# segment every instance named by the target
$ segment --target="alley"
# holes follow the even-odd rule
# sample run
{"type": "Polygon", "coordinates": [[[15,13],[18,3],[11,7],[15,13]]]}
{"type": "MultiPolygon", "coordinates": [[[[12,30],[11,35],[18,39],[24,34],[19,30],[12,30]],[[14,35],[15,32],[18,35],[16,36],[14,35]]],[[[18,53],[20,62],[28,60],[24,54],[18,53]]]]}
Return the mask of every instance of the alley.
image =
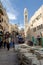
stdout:
{"type": "Polygon", "coordinates": [[[0,65],[18,65],[17,53],[15,52],[13,48],[11,48],[8,52],[7,49],[0,49],[0,65]]]}

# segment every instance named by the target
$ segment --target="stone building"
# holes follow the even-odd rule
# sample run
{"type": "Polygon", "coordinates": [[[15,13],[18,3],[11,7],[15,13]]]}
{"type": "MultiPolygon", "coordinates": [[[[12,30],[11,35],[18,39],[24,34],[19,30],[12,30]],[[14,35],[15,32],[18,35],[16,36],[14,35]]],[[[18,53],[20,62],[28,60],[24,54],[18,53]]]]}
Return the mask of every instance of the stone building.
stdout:
{"type": "Polygon", "coordinates": [[[4,33],[5,34],[8,30],[9,32],[9,21],[6,11],[1,2],[0,3],[0,39],[4,33]]]}
{"type": "Polygon", "coordinates": [[[33,31],[32,36],[34,36],[36,39],[38,36],[41,37],[41,35],[43,32],[43,4],[35,13],[31,18],[30,21],[30,26],[32,33],[33,31]]]}
{"type": "Polygon", "coordinates": [[[18,25],[16,24],[11,25],[13,24],[9,24],[9,32],[11,33],[13,31],[18,32],[19,30],[18,25]]]}
{"type": "MultiPolygon", "coordinates": [[[[42,36],[43,37],[43,4],[34,14],[31,18],[29,22],[29,25],[27,29],[27,33],[29,28],[30,28],[30,34],[29,35],[31,35],[31,40],[34,37],[36,40],[38,38],[40,42],[42,36]]],[[[27,34],[28,35],[28,34],[27,34]]]]}

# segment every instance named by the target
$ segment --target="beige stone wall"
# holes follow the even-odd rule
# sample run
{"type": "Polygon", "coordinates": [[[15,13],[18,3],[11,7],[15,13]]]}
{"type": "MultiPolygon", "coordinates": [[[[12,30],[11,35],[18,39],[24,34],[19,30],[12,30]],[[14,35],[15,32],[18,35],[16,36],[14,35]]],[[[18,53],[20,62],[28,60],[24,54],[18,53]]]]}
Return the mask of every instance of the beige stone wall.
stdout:
{"type": "Polygon", "coordinates": [[[13,24],[15,25],[9,24],[9,32],[16,31],[16,32],[19,31],[18,26],[19,25],[13,24]]]}
{"type": "MultiPolygon", "coordinates": [[[[4,33],[8,31],[9,31],[9,21],[6,11],[3,7],[4,6],[1,6],[0,9],[3,13],[3,16],[1,12],[0,11],[1,16],[0,14],[1,18],[0,19],[1,20],[0,24],[3,28],[4,33]]],[[[0,4],[3,5],[1,3],[0,4]]]]}
{"type": "Polygon", "coordinates": [[[30,22],[30,26],[31,36],[34,36],[36,39],[38,35],[41,36],[41,34],[39,33],[43,32],[43,28],[40,29],[38,29],[39,25],[40,27],[42,23],[42,28],[43,26],[43,4],[34,14],[31,18],[29,22],[30,22]],[[36,31],[32,30],[35,28],[36,28],[36,31]]]}

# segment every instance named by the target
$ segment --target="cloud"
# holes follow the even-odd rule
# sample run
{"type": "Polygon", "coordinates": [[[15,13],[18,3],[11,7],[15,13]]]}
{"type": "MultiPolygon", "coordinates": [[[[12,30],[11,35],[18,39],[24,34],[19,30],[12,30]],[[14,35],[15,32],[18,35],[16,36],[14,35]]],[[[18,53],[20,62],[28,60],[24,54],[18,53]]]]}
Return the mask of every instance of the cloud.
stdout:
{"type": "Polygon", "coordinates": [[[7,13],[10,20],[16,20],[17,18],[15,14],[9,12],[7,13]]]}
{"type": "Polygon", "coordinates": [[[22,30],[20,29],[24,28],[24,26],[20,24],[19,29],[22,30]]]}
{"type": "Polygon", "coordinates": [[[11,4],[10,0],[1,0],[2,3],[5,8],[7,13],[10,20],[16,20],[18,15],[18,14],[17,10],[13,8],[12,3],[11,4]]]}
{"type": "Polygon", "coordinates": [[[16,9],[17,7],[15,9],[15,3],[13,7],[12,3],[13,4],[10,0],[1,0],[2,3],[7,12],[8,12],[16,13],[17,16],[18,12],[16,9]]]}

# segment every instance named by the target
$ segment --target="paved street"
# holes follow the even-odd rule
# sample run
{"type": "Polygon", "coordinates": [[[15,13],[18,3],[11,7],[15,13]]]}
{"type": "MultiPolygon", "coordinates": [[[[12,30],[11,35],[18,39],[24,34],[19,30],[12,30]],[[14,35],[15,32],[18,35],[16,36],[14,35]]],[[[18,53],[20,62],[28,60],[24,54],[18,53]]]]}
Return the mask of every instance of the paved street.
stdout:
{"type": "Polygon", "coordinates": [[[18,62],[16,54],[18,53],[14,52],[14,49],[12,47],[8,52],[7,49],[0,49],[0,65],[18,65],[18,62]]]}

